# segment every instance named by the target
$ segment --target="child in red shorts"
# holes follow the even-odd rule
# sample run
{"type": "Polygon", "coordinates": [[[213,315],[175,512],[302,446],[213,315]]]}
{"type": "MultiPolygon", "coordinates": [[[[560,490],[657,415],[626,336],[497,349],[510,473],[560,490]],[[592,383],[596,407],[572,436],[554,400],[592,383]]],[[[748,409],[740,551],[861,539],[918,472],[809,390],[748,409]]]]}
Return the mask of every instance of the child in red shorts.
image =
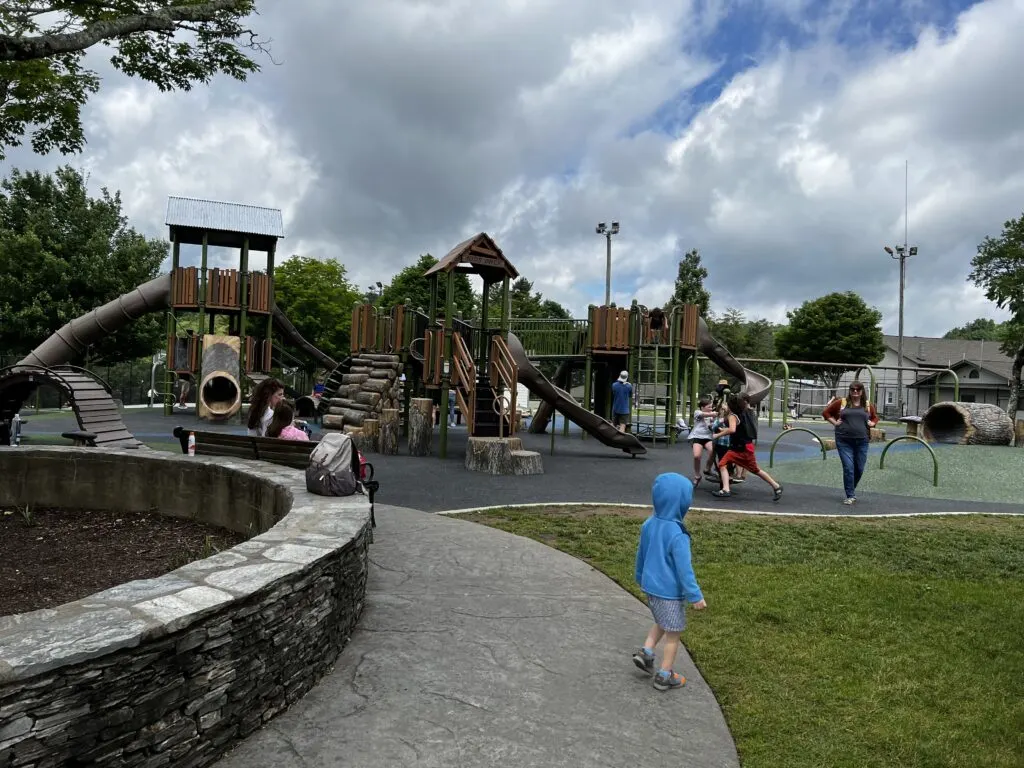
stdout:
{"type": "Polygon", "coordinates": [[[715,439],[728,435],[730,439],[729,449],[719,461],[721,488],[711,494],[720,498],[731,497],[730,480],[727,468],[729,464],[745,469],[768,483],[773,489],[773,501],[778,502],[784,489],[770,475],[758,466],[752,437],[743,412],[751,406],[737,395],[730,395],[728,402],[730,412],[728,416],[728,426],[715,433],[715,439]]]}

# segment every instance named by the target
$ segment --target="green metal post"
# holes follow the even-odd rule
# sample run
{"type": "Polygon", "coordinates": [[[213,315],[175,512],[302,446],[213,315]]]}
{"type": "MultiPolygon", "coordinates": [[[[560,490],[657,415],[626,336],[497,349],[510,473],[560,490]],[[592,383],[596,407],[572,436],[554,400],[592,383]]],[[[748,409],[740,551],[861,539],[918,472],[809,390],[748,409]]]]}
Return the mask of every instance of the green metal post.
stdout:
{"type": "MultiPolygon", "coordinates": [[[[585,362],[584,393],[583,408],[591,412],[592,408],[591,402],[592,398],[593,374],[593,320],[595,309],[595,305],[588,305],[588,319],[585,343],[585,362]]],[[[587,440],[587,431],[582,431],[581,439],[587,440]]]]}
{"type": "Polygon", "coordinates": [[[478,350],[473,351],[479,356],[481,371],[486,364],[489,354],[488,344],[489,338],[487,334],[489,306],[489,289],[490,285],[486,279],[483,280],[483,290],[481,306],[480,335],[478,350]]]}
{"type": "MultiPolygon", "coordinates": [[[[173,401],[172,394],[174,377],[170,359],[166,359],[165,369],[165,394],[163,399],[164,415],[169,417],[173,412],[173,401]]],[[[171,267],[172,281],[176,272],[180,265],[180,243],[175,232],[173,236],[172,251],[172,263],[171,267]]],[[[171,301],[167,314],[167,336],[169,342],[171,336],[176,335],[176,312],[171,301]]]]}
{"type": "Polygon", "coordinates": [[[431,276],[429,302],[429,323],[432,327],[436,323],[437,317],[438,291],[438,281],[439,277],[436,273],[431,276]]]}
{"type": "MultiPolygon", "coordinates": [[[[454,284],[455,269],[447,273],[446,307],[445,314],[444,339],[444,359],[447,369],[442,371],[442,383],[440,409],[440,458],[445,459],[447,455],[448,411],[449,392],[451,387],[451,377],[453,358],[453,344],[454,284]]],[[[465,415],[468,421],[468,414],[464,414],[465,415]]]]}
{"type": "Polygon", "coordinates": [[[768,423],[769,429],[773,424],[773,418],[775,395],[775,381],[777,377],[777,364],[773,364],[771,368],[769,392],[768,423]]]}
{"type": "Polygon", "coordinates": [[[198,314],[198,333],[200,337],[199,343],[200,347],[200,361],[202,352],[202,336],[205,318],[205,310],[207,294],[208,249],[208,233],[204,232],[202,242],[198,314]]]}
{"type": "Polygon", "coordinates": [[[694,414],[697,402],[699,385],[700,369],[699,357],[697,351],[694,351],[692,362],[692,378],[690,382],[690,400],[689,417],[688,422],[691,428],[694,426],[694,414]]]}
{"type": "Polygon", "coordinates": [[[501,324],[500,329],[503,334],[507,335],[510,329],[511,313],[511,309],[509,299],[510,277],[506,274],[502,282],[502,290],[501,295],[502,299],[501,320],[501,324]]]}
{"type": "Polygon", "coordinates": [[[784,359],[779,361],[783,368],[783,397],[781,405],[782,407],[782,423],[784,430],[788,424],[789,383],[790,379],[790,372],[788,364],[784,359]]]}
{"type": "Polygon", "coordinates": [[[669,332],[669,342],[671,346],[671,357],[668,388],[669,398],[668,402],[667,429],[668,440],[670,445],[674,445],[676,441],[676,431],[674,426],[678,417],[678,395],[680,352],[677,335],[678,317],[678,304],[672,308],[669,332]]]}
{"type": "MultiPolygon", "coordinates": [[[[266,339],[272,341],[273,323],[273,314],[276,304],[274,284],[274,275],[275,259],[276,241],[272,241],[267,252],[267,274],[269,285],[268,307],[269,313],[267,318],[266,335],[266,339]]],[[[270,361],[266,361],[266,369],[269,370],[271,366],[270,361]]]]}
{"type": "MultiPolygon", "coordinates": [[[[249,283],[248,276],[249,248],[249,240],[246,236],[243,241],[240,264],[240,304],[239,327],[239,384],[243,391],[243,401],[244,397],[247,366],[247,352],[248,290],[249,283]]],[[[239,414],[240,421],[243,417],[240,409],[239,414]]]]}

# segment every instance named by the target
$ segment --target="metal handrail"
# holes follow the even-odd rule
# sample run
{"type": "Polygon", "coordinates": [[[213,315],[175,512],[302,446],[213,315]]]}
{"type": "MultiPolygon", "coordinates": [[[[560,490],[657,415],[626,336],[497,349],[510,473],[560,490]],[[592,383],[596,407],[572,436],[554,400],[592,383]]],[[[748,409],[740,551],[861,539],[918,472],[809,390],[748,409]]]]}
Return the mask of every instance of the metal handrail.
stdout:
{"type": "Polygon", "coordinates": [[[775,449],[778,442],[787,434],[798,432],[804,432],[813,436],[817,441],[822,454],[822,460],[825,461],[827,457],[825,446],[820,436],[812,430],[801,427],[796,427],[784,430],[774,439],[770,451],[769,468],[773,467],[775,449]]]}
{"type": "Polygon", "coordinates": [[[937,457],[933,449],[926,441],[919,437],[911,435],[901,435],[894,438],[888,442],[881,453],[879,470],[884,469],[884,463],[885,457],[890,447],[897,442],[907,440],[917,442],[923,445],[929,452],[933,461],[933,486],[937,487],[939,471],[937,457]]]}

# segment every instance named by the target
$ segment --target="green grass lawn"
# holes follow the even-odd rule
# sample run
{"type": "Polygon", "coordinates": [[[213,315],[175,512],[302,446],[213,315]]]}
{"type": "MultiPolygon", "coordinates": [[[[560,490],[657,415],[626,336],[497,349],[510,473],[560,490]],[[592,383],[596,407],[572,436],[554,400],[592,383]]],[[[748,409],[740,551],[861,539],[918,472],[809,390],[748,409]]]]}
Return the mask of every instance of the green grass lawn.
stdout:
{"type": "MultiPolygon", "coordinates": [[[[684,639],[688,650],[720,702],[746,768],[862,768],[872,766],[975,768],[1018,768],[1024,764],[1024,518],[960,517],[869,520],[851,519],[762,518],[694,512],[686,519],[694,537],[694,568],[709,605],[707,612],[692,612],[684,639]]],[[[539,512],[497,511],[463,517],[541,541],[588,562],[637,595],[632,569],[641,518],[636,510],[554,508],[539,512]]],[[[629,674],[626,655],[622,674],[629,674]]]]}
{"type": "MultiPolygon", "coordinates": [[[[939,486],[932,486],[932,460],[923,445],[907,451],[890,450],[886,457],[885,470],[879,470],[879,455],[869,455],[867,470],[857,490],[929,498],[1017,503],[1024,501],[1024,450],[1002,446],[961,446],[949,445],[935,447],[939,468],[939,486]]],[[[769,472],[781,482],[801,483],[842,488],[842,468],[838,453],[829,450],[826,460],[817,459],[778,462],[769,472]]],[[[762,461],[767,467],[767,455],[762,461]]]]}

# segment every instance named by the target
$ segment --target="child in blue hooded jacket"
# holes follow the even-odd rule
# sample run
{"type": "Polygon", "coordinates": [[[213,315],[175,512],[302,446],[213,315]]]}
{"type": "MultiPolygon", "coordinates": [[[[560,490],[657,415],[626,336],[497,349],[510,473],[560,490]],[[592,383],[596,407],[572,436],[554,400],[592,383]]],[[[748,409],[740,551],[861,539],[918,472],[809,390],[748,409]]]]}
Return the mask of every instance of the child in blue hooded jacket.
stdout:
{"type": "Polygon", "coordinates": [[[680,634],[686,625],[685,605],[688,601],[695,610],[703,610],[706,605],[691,564],[690,534],[682,521],[692,503],[693,483],[678,473],[662,473],[655,479],[652,490],[654,512],[642,525],[635,567],[635,579],[645,594],[655,622],[648,634],[644,646],[633,653],[633,661],[642,670],[648,673],[654,672],[655,648],[661,640],[665,640],[661,666],[653,680],[653,686],[660,691],[681,687],[686,679],[672,670],[679,647],[680,634]]]}

